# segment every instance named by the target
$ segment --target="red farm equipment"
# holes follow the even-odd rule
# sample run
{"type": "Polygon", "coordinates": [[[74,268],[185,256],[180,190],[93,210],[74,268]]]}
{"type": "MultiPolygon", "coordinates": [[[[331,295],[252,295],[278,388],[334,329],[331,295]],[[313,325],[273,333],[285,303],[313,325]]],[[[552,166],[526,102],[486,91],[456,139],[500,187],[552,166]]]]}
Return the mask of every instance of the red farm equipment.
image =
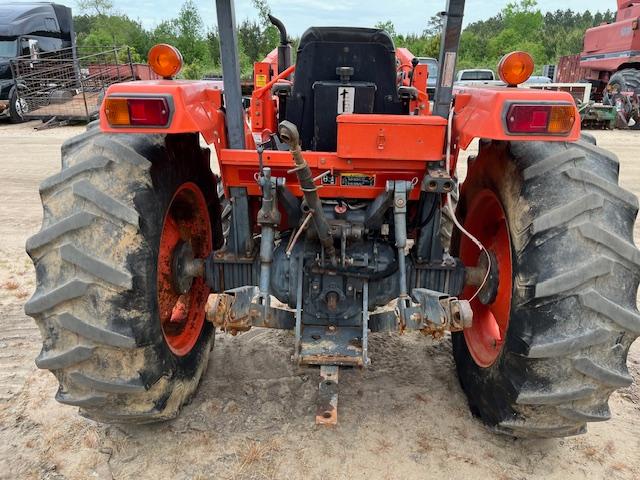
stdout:
{"type": "Polygon", "coordinates": [[[562,63],[566,64],[567,74],[578,75],[569,81],[584,80],[592,83],[596,99],[607,105],[615,105],[623,124],[627,123],[631,128],[640,129],[640,0],[617,0],[618,9],[615,22],[594,27],[585,33],[583,52],[579,56],[579,65],[570,57],[562,58],[559,66],[562,70],[562,63]]]}
{"type": "MultiPolygon", "coordinates": [[[[458,375],[472,411],[495,431],[518,437],[566,436],[584,432],[587,422],[609,419],[608,396],[633,381],[626,368],[627,350],[640,331],[640,316],[636,308],[640,256],[631,236],[639,202],[619,186],[617,157],[597,147],[592,137],[580,135],[577,109],[569,93],[504,87],[452,88],[464,6],[463,0],[449,0],[445,14],[438,82],[432,107],[426,92],[428,69],[404,49],[396,49],[388,33],[378,29],[334,27],[309,28],[302,36],[294,66],[284,25],[276,19],[283,43],[263,62],[256,63],[251,104],[246,110],[242,102],[233,1],[216,0],[223,69],[223,90],[208,82],[173,80],[181,65],[180,53],[168,45],[155,46],[148,61],[163,79],[110,85],[101,108],[100,122],[62,146],[62,171],[44,181],[40,190],[45,210],[42,229],[26,242],[37,273],[37,289],[24,308],[39,323],[44,341],[36,365],[52,371],[61,384],[56,397],[63,404],[78,406],[84,415],[105,422],[149,422],[172,418],[195,391],[206,366],[216,330],[238,333],[256,326],[294,330],[292,359],[300,365],[320,365],[317,423],[336,422],[338,367],[366,368],[369,363],[368,337],[374,332],[418,330],[437,339],[450,332],[458,375]],[[469,159],[468,173],[458,192],[457,158],[473,139],[479,139],[479,154],[469,159]],[[213,147],[222,176],[210,170],[210,150],[200,147],[199,134],[213,147]]],[[[507,54],[498,68],[503,81],[511,87],[525,81],[534,68],[527,53],[507,54]]]]}

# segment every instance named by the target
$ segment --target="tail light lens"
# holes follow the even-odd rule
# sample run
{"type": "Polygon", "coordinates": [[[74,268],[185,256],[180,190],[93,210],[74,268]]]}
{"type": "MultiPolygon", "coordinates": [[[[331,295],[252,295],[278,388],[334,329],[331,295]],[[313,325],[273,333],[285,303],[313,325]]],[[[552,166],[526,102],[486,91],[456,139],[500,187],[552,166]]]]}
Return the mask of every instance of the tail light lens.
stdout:
{"type": "Polygon", "coordinates": [[[508,132],[514,134],[545,134],[562,135],[570,133],[574,125],[575,121],[576,111],[574,107],[570,105],[548,105],[544,104],[534,105],[528,105],[514,104],[509,107],[506,119],[506,124],[508,132]]]}
{"type": "Polygon", "coordinates": [[[118,127],[134,126],[151,127],[165,127],[169,124],[170,116],[170,109],[166,98],[113,98],[107,97],[105,100],[105,113],[107,121],[111,126],[118,127]]]}

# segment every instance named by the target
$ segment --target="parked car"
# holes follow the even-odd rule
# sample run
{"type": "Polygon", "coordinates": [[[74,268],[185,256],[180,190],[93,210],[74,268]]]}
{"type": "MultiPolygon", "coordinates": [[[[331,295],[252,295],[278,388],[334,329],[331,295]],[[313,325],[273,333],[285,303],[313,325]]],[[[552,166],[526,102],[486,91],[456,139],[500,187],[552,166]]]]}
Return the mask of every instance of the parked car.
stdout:
{"type": "Polygon", "coordinates": [[[456,78],[456,85],[468,86],[473,85],[504,85],[504,83],[496,78],[494,72],[489,69],[466,69],[458,71],[456,78]]]}
{"type": "Polygon", "coordinates": [[[428,68],[427,93],[430,99],[434,99],[436,87],[438,83],[438,62],[435,58],[427,57],[418,57],[419,64],[426,64],[428,68]]]}
{"type": "Polygon", "coordinates": [[[524,83],[529,84],[543,84],[552,83],[551,79],[549,77],[545,76],[532,76],[524,83]]]}

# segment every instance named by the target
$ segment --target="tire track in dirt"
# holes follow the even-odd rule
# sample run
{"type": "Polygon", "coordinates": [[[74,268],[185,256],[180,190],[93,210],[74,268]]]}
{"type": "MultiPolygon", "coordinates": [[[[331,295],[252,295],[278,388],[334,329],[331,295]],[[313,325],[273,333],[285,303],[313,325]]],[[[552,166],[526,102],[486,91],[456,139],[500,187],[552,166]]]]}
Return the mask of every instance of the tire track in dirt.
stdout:
{"type": "Polygon", "coordinates": [[[27,377],[35,368],[34,359],[39,350],[40,335],[35,324],[30,318],[26,317],[19,307],[11,305],[0,312],[0,402],[9,400],[21,391],[27,377]]]}

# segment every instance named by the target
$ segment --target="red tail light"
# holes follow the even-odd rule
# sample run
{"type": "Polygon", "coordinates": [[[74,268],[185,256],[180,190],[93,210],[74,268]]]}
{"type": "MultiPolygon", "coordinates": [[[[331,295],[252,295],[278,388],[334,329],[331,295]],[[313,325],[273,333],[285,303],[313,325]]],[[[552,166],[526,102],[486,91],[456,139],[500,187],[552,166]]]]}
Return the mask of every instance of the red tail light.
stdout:
{"type": "Polygon", "coordinates": [[[108,122],[111,126],[120,127],[132,126],[155,127],[163,127],[168,126],[170,119],[170,109],[166,98],[117,98],[107,97],[105,100],[105,114],[108,122]]]}
{"type": "Polygon", "coordinates": [[[574,125],[575,121],[576,111],[574,107],[570,105],[547,105],[549,104],[528,105],[514,104],[509,107],[506,117],[506,124],[508,132],[514,134],[545,134],[562,135],[570,133],[574,125]]]}

